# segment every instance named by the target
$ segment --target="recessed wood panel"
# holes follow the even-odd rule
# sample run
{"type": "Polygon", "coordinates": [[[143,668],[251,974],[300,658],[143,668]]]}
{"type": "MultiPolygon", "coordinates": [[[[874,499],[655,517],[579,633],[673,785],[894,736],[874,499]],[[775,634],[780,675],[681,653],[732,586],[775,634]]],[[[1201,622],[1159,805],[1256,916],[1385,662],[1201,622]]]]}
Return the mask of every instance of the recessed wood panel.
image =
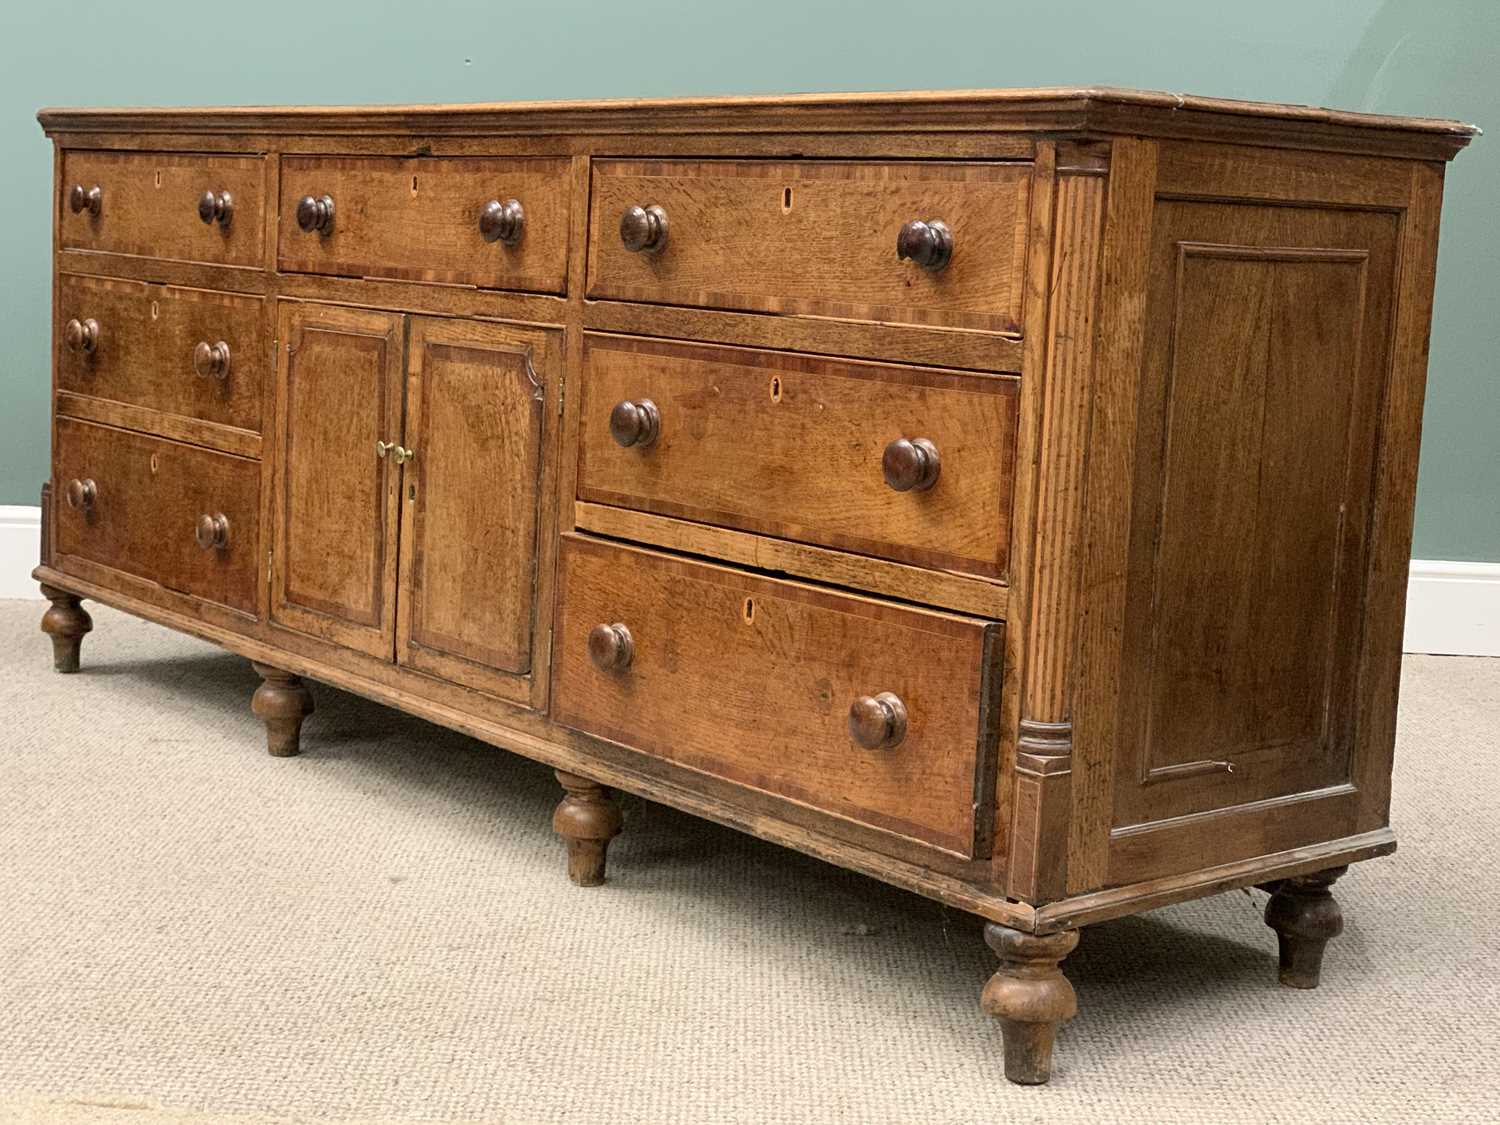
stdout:
{"type": "Polygon", "coordinates": [[[579,455],[578,498],[921,565],[994,577],[1005,574],[1019,382],[1013,379],[714,346],[592,335],[586,341],[579,455]],[[888,443],[925,437],[938,449],[940,471],[931,489],[897,492],[883,478],[882,457],[888,443]],[[611,438],[609,420],[616,402],[650,399],[660,411],[660,435],[650,446],[623,448],[611,438]]]}
{"type": "Polygon", "coordinates": [[[400,441],[404,319],[400,315],[284,302],[279,315],[281,350],[278,372],[272,620],[389,660],[394,647],[399,471],[393,455],[377,456],[377,443],[400,441]]]}
{"type": "Polygon", "coordinates": [[[56,554],[62,569],[74,569],[72,560],[85,560],[252,616],[256,615],[260,558],[260,463],[136,433],[66,418],[57,419],[53,487],[56,515],[56,554]],[[227,538],[223,547],[200,548],[195,537],[197,522],[203,514],[227,519],[227,538]],[[72,508],[65,500],[73,480],[92,483],[93,502],[85,508],[72,508]]]}
{"type": "Polygon", "coordinates": [[[562,723],[672,761],[968,857],[989,846],[991,826],[1000,627],[983,621],[891,605],[568,535],[563,543],[554,649],[554,714],[562,723]],[[850,739],[849,708],[856,697],[892,691],[904,702],[909,719],[905,740],[890,749],[867,750],[850,739]],[[588,657],[589,630],[600,624],[624,623],[633,638],[634,656],[626,669],[601,672],[588,657]]]}
{"type": "Polygon", "coordinates": [[[1361,646],[1379,414],[1387,380],[1398,217],[1389,213],[1163,201],[1157,204],[1135,487],[1141,510],[1133,521],[1123,697],[1130,719],[1117,782],[1116,825],[1135,825],[1343,785],[1361,752],[1355,655],[1361,646]]]}
{"type": "Polygon", "coordinates": [[[91,250],[226,265],[259,267],[264,259],[265,160],[261,157],[186,153],[139,153],[67,149],[62,156],[61,190],[56,205],[60,214],[59,245],[64,249],[91,250]],[[234,206],[229,224],[203,223],[198,212],[199,199],[208,191],[230,193],[234,206]],[[98,215],[70,210],[68,194],[74,184],[100,188],[101,202],[98,215]]]}
{"type": "Polygon", "coordinates": [[[286,156],[281,159],[279,265],[285,271],[440,282],[488,288],[557,293],[565,291],[571,190],[568,159],[328,157],[286,156]],[[516,245],[485,241],[478,226],[481,212],[487,201],[519,200],[525,216],[523,232],[516,245]],[[297,224],[297,206],[302,196],[332,197],[335,216],[330,233],[305,232],[297,224]]]}
{"type": "Polygon", "coordinates": [[[417,454],[405,467],[398,661],[495,694],[525,700],[530,692],[537,572],[545,380],[556,380],[560,351],[559,334],[542,330],[419,318],[412,323],[404,444],[417,454]]]}
{"type": "Polygon", "coordinates": [[[1020,330],[1031,164],[997,164],[714,161],[594,161],[588,270],[589,297],[975,328],[1014,333],[1020,330]],[[934,272],[897,258],[896,237],[907,221],[941,219],[953,232],[953,254],[946,268],[934,272]],[[668,241],[660,253],[629,252],[618,234],[621,214],[630,206],[663,207],[668,217],[668,241]]]}
{"type": "Polygon", "coordinates": [[[98,342],[91,351],[72,350],[58,339],[58,389],[259,433],[262,423],[262,405],[272,356],[263,298],[116,279],[63,275],[59,280],[58,309],[59,337],[69,320],[95,320],[99,326],[98,342]],[[200,342],[229,345],[228,371],[222,376],[198,374],[194,366],[194,351],[200,342]]]}

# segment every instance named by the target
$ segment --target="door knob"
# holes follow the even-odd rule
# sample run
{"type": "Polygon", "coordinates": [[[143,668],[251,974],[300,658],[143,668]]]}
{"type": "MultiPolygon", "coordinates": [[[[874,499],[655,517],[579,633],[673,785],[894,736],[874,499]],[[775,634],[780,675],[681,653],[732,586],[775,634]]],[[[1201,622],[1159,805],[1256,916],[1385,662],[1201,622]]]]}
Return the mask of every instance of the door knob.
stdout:
{"type": "Polygon", "coordinates": [[[228,191],[215,192],[209,189],[200,198],[198,204],[198,216],[204,224],[211,224],[217,221],[221,227],[226,228],[231,224],[233,212],[233,197],[228,191]]]}
{"type": "Polygon", "coordinates": [[[903,225],[897,237],[897,258],[904,260],[909,259],[925,269],[934,272],[940,271],[949,263],[953,249],[953,236],[947,225],[942,220],[935,219],[927,221],[913,220],[903,225]]]}
{"type": "Polygon", "coordinates": [[[621,671],[629,666],[633,658],[633,639],[627,627],[620,623],[595,625],[588,635],[588,650],[591,661],[600,671],[621,671]]]}
{"type": "Polygon", "coordinates": [[[98,346],[101,329],[98,321],[92,318],[80,320],[75,318],[66,322],[63,333],[65,345],[72,351],[87,354],[94,352],[98,346]]]}
{"type": "Polygon", "coordinates": [[[894,440],[886,446],[882,459],[882,472],[888,486],[897,491],[924,491],[933,487],[940,475],[940,459],[936,445],[924,438],[894,440]]]}
{"type": "Polygon", "coordinates": [[[622,243],[627,250],[633,252],[658,253],[666,247],[668,235],[668,218],[664,209],[655,204],[646,206],[631,206],[624,211],[620,220],[619,230],[622,243]]]}
{"type": "Polygon", "coordinates": [[[229,519],[222,513],[200,515],[195,530],[195,539],[199,547],[205,551],[228,548],[229,542],[229,519]]]}
{"type": "Polygon", "coordinates": [[[892,692],[882,692],[872,697],[863,696],[856,699],[850,707],[848,725],[851,738],[862,747],[873,750],[896,748],[904,739],[907,732],[907,710],[902,700],[892,692]]]}
{"type": "Polygon", "coordinates": [[[66,499],[69,507],[82,512],[88,512],[93,508],[97,498],[97,487],[93,479],[79,479],[75,478],[69,482],[66,488],[66,499]]]}
{"type": "Polygon", "coordinates": [[[92,216],[96,216],[100,213],[102,205],[102,190],[100,186],[96,185],[86,188],[81,184],[75,184],[70,187],[68,199],[70,210],[76,214],[86,211],[92,216]]]}
{"type": "Polygon", "coordinates": [[[512,246],[520,242],[524,232],[525,216],[521,203],[515,199],[503,201],[491,200],[484,205],[479,218],[479,229],[486,242],[498,241],[507,246],[512,246]]]}
{"type": "Polygon", "coordinates": [[[643,448],[651,446],[658,439],[660,428],[660,413],[653,401],[648,398],[636,401],[625,400],[618,403],[611,411],[609,422],[611,437],[622,447],[638,446],[643,448]]]}
{"type": "Polygon", "coordinates": [[[304,232],[326,234],[331,233],[334,225],[335,205],[332,197],[326,194],[316,197],[310,195],[302,197],[297,206],[296,217],[299,228],[304,232]]]}
{"type": "Polygon", "coordinates": [[[230,366],[230,352],[228,344],[222,340],[212,344],[206,341],[199,342],[194,349],[193,362],[197,375],[204,378],[213,377],[221,380],[227,378],[230,366]]]}

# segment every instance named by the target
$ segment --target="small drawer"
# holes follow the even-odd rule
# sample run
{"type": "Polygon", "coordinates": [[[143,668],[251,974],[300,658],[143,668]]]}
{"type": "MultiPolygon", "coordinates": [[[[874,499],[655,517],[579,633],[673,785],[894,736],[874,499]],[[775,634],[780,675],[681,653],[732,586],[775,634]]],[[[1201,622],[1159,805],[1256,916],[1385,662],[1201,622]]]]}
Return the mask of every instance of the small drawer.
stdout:
{"type": "Polygon", "coordinates": [[[264,301],[257,297],[94,277],[64,275],[59,278],[57,383],[60,389],[255,432],[261,430],[263,398],[270,360],[264,301]]]}
{"type": "Polygon", "coordinates": [[[84,150],[64,151],[60,197],[61,244],[64,249],[89,250],[226,265],[260,267],[264,260],[265,162],[261,157],[170,153],[130,153],[84,150]]]}
{"type": "Polygon", "coordinates": [[[259,462],[68,418],[57,419],[54,467],[55,550],[63,570],[74,557],[154,582],[163,587],[253,615],[257,610],[259,539],[259,462]]]}
{"type": "Polygon", "coordinates": [[[283,271],[362,277],[403,279],[555,294],[565,292],[571,189],[569,160],[562,158],[351,158],[286,156],[281,160],[279,262],[283,271]]]}
{"type": "Polygon", "coordinates": [[[735,348],[589,334],[586,338],[577,495],[583,500],[665,515],[925,566],[993,577],[1004,576],[1008,553],[1018,386],[1017,379],[735,348]]]}
{"type": "Polygon", "coordinates": [[[1020,332],[1031,166],[1023,163],[993,164],[607,160],[593,163],[588,297],[1020,332]],[[910,257],[897,254],[902,232],[910,257]]]}
{"type": "Polygon", "coordinates": [[[571,535],[563,538],[554,647],[553,711],[562,724],[670,761],[965,857],[987,854],[993,826],[996,704],[1000,682],[1001,625],[903,607],[571,535]]]}

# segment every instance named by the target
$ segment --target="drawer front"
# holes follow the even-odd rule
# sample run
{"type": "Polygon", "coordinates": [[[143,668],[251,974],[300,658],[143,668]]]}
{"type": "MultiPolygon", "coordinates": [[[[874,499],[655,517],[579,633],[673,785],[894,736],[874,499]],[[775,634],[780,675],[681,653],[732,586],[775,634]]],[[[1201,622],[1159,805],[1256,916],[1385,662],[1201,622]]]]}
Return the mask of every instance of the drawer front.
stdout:
{"type": "Polygon", "coordinates": [[[260,267],[264,254],[265,161],[260,157],[195,154],[135,153],[76,150],[64,152],[60,197],[61,245],[66,249],[89,250],[218,264],[260,267]],[[74,188],[89,197],[97,187],[97,207],[87,203],[75,212],[74,188]],[[209,192],[221,206],[204,221],[200,207],[209,192]],[[227,213],[222,210],[224,192],[231,205],[227,213]]]}
{"type": "Polygon", "coordinates": [[[554,712],[561,723],[680,764],[969,858],[987,851],[992,828],[995,757],[994,719],[1001,627],[992,623],[890,605],[570,535],[564,538],[554,650],[554,712]],[[850,736],[850,705],[891,692],[906,710],[905,735],[893,746],[868,749],[850,736]],[[631,638],[628,664],[603,670],[592,657],[618,655],[618,628],[591,642],[592,629],[621,625],[631,638]]]}
{"type": "Polygon", "coordinates": [[[104,278],[64,275],[59,278],[58,331],[58,388],[259,433],[270,356],[263,298],[104,278]]]}
{"type": "Polygon", "coordinates": [[[62,569],[67,570],[70,556],[104,566],[252,615],[256,613],[259,546],[259,462],[68,418],[56,422],[55,474],[56,550],[62,569]],[[198,545],[199,520],[203,517],[221,517],[222,541],[198,545]]]}
{"type": "Polygon", "coordinates": [[[586,338],[578,494],[585,500],[765,534],[920,565],[997,577],[1004,575],[1008,549],[1018,385],[1015,379],[715,346],[592,335],[586,338]],[[927,442],[936,454],[936,478],[895,480],[913,486],[900,491],[885,478],[886,450],[901,442],[927,442]],[[655,408],[656,437],[623,448],[611,426],[618,404],[645,402],[655,408]]]}
{"type": "Polygon", "coordinates": [[[689,161],[611,161],[594,162],[589,257],[589,297],[925,324],[941,324],[1007,332],[1020,332],[1030,164],[1002,164],[689,161]],[[941,220],[951,233],[951,257],[941,269],[929,269],[897,256],[897,239],[905,223],[941,220]],[[632,207],[661,209],[666,218],[666,240],[659,250],[628,250],[622,237],[621,216],[632,207]]]}
{"type": "Polygon", "coordinates": [[[364,277],[383,277],[559,294],[565,291],[571,187],[567,158],[347,158],[286,156],[281,160],[279,266],[285,271],[364,277]],[[308,231],[299,221],[299,203],[305,198],[316,200],[332,199],[332,221],[308,231]],[[520,225],[507,220],[489,227],[492,241],[480,227],[487,203],[507,204],[513,200],[520,204],[520,225]]]}

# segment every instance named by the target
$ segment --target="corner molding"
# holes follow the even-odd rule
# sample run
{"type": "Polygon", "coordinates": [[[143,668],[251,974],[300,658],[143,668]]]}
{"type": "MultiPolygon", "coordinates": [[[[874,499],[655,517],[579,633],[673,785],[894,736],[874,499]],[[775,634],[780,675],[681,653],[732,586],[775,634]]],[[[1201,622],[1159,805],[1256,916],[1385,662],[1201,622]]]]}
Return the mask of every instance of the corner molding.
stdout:
{"type": "Polygon", "coordinates": [[[1415,653],[1500,657],[1500,562],[1466,562],[1413,559],[1410,568],[1403,651],[1415,653]]]}
{"type": "Polygon", "coordinates": [[[0,599],[41,599],[38,583],[30,576],[40,556],[41,510],[39,506],[17,505],[0,505],[0,599]]]}

